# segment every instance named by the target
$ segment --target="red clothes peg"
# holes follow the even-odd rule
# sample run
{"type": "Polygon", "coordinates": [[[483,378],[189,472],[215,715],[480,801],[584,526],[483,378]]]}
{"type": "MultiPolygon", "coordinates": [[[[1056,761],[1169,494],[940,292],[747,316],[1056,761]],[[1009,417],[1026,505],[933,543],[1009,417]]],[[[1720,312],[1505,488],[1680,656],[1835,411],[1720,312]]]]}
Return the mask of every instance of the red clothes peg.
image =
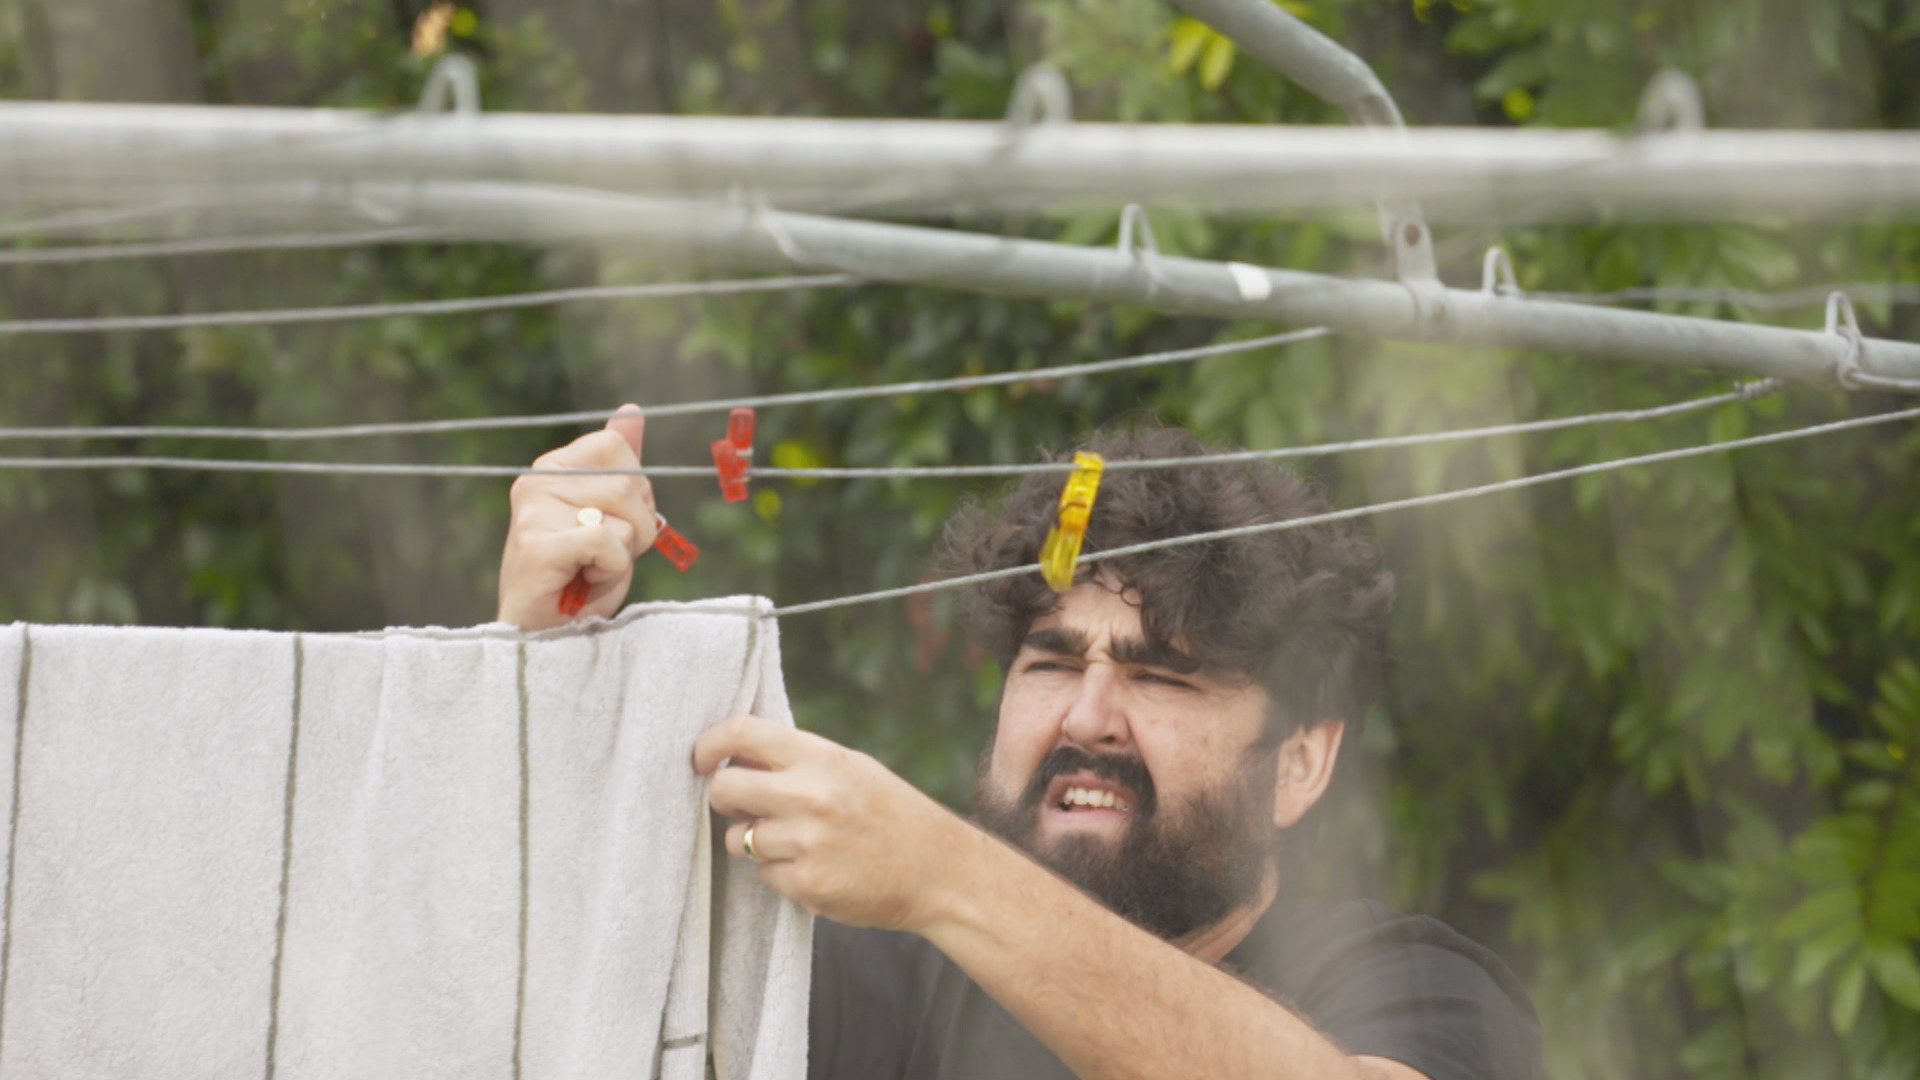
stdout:
{"type": "Polygon", "coordinates": [[[699,549],[670,525],[664,517],[657,515],[658,532],[652,546],[681,571],[687,571],[699,557],[699,549]]]}
{"type": "Polygon", "coordinates": [[[582,570],[565,586],[560,595],[557,607],[561,614],[570,618],[577,615],[584,608],[591,586],[582,570]]]}
{"type": "Polygon", "coordinates": [[[748,407],[738,407],[730,411],[726,438],[715,441],[710,445],[724,499],[731,502],[743,501],[749,497],[746,472],[751,459],[755,422],[755,409],[748,407]]]}

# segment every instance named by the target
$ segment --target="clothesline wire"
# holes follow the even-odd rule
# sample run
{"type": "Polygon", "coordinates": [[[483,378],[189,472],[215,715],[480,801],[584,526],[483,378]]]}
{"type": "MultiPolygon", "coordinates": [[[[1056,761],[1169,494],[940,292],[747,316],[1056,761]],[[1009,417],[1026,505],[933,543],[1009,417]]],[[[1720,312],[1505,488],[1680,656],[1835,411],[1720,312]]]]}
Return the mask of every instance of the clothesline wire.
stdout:
{"type": "MultiPolygon", "coordinates": [[[[720,413],[739,407],[776,407],[976,388],[1055,379],[1188,361],[1288,345],[1333,334],[1328,328],[1315,327],[1278,334],[1078,364],[945,378],[647,406],[644,411],[649,418],[720,413]]],[[[550,414],[315,427],[136,426],[0,428],[0,441],[35,439],[150,438],[164,437],[279,441],[428,434],[601,423],[617,411],[602,409],[550,414]]]]}
{"type": "MultiPolygon", "coordinates": [[[[1124,459],[1104,463],[1107,471],[1165,468],[1199,464],[1211,465],[1406,447],[1566,429],[1594,424],[1639,421],[1668,417],[1751,399],[1771,392],[1783,385],[1776,379],[1763,379],[1743,384],[1736,390],[1699,399],[1639,410],[1620,410],[1484,427],[1273,448],[1232,451],[1178,458],[1124,459]]],[[[1076,467],[1069,461],[1006,465],[845,468],[749,468],[749,478],[832,479],[893,478],[967,478],[1016,476],[1040,473],[1068,473],[1076,467]]],[[[693,469],[695,473],[712,474],[712,467],[693,469]]]]}
{"type": "Polygon", "coordinates": [[[438,238],[430,231],[417,228],[391,228],[337,233],[306,233],[74,245],[38,248],[22,247],[0,249],[0,265],[37,265],[74,263],[126,258],[148,258],[290,250],[304,250],[432,241],[438,238]]]}
{"type": "MultiPolygon", "coordinates": [[[[1600,462],[1461,489],[1396,500],[1277,522],[1268,522],[1136,544],[1082,555],[1075,564],[1084,567],[1106,560],[1175,547],[1251,535],[1290,530],[1396,511],[1438,505],[1641,465],[1656,464],[1909,419],[1920,419],[1920,407],[1833,422],[1727,441],[1600,462]]],[[[1037,563],[909,586],[775,608],[769,613],[775,617],[796,615],[968,586],[1039,572],[1037,563]]]]}
{"type": "Polygon", "coordinates": [[[408,315],[447,315],[551,305],[569,301],[644,298],[658,299],[804,289],[854,284],[860,279],[846,274],[814,274],[695,282],[584,286],[491,296],[301,308],[157,315],[11,320],[0,320],[0,336],[58,333],[178,329],[218,326],[257,326],[356,320],[408,315]]]}
{"type": "Polygon", "coordinates": [[[98,228],[159,217],[171,213],[194,209],[206,205],[206,198],[175,197],[168,199],[142,204],[60,211],[37,219],[0,221],[0,237],[15,237],[98,228]]]}
{"type": "MultiPolygon", "coordinates": [[[[1581,426],[1659,419],[1752,399],[1780,388],[1778,379],[1753,380],[1727,393],[1645,409],[1612,411],[1485,427],[1264,449],[1230,451],[1183,457],[1112,460],[1106,469],[1118,471],[1213,465],[1394,448],[1567,429],[1581,426]]],[[[602,467],[571,468],[516,466],[296,462],[144,456],[0,459],[0,468],[22,468],[79,469],[138,468],[269,473],[507,478],[522,475],[594,475],[668,477],[713,476],[714,466],[653,465],[634,468],[602,467]]],[[[1032,463],[913,467],[748,467],[747,478],[788,480],[982,478],[1069,472],[1075,467],[1070,461],[1032,463]]]]}

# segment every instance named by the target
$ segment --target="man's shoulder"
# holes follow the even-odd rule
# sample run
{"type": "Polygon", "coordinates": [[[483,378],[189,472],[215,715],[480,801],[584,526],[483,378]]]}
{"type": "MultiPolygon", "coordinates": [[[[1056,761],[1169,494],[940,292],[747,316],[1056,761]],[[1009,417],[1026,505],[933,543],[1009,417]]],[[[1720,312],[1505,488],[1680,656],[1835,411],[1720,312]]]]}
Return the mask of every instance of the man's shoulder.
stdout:
{"type": "Polygon", "coordinates": [[[1309,966],[1379,952],[1431,948],[1457,954],[1517,988],[1519,983],[1495,953],[1438,919],[1427,915],[1406,913],[1370,899],[1330,900],[1306,897],[1282,897],[1265,914],[1248,942],[1254,954],[1265,960],[1287,959],[1291,966],[1309,966]]]}
{"type": "Polygon", "coordinates": [[[1540,1050],[1538,1022],[1523,983],[1494,952],[1432,916],[1404,913],[1374,901],[1285,898],[1275,904],[1227,963],[1237,974],[1294,1006],[1348,1050],[1401,1060],[1437,1080],[1474,1076],[1536,1076],[1540,1050]]]}

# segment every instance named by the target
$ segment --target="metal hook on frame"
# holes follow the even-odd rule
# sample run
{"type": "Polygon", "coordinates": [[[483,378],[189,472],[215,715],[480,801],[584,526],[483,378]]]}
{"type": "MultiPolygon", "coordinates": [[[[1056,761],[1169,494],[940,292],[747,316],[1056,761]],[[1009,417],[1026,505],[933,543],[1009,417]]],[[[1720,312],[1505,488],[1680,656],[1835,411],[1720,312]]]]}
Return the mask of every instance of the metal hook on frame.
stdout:
{"type": "Polygon", "coordinates": [[[1064,74],[1048,63],[1036,63],[1023,70],[1017,79],[1011,93],[1005,119],[1008,146],[1018,145],[1035,127],[1072,123],[1071,88],[1064,74]]]}
{"type": "Polygon", "coordinates": [[[1481,293],[1488,296],[1523,296],[1523,292],[1518,285],[1513,264],[1505,249],[1496,245],[1489,248],[1484,256],[1481,293]]]}
{"type": "Polygon", "coordinates": [[[766,232],[782,255],[791,262],[802,267],[823,265],[820,261],[807,257],[787,229],[774,218],[772,209],[767,203],[763,193],[758,192],[748,193],[736,186],[728,191],[728,202],[746,206],[749,224],[756,225],[766,232]]]}
{"type": "Polygon", "coordinates": [[[1131,258],[1145,271],[1148,279],[1148,293],[1150,297],[1163,288],[1172,289],[1160,273],[1158,262],[1160,253],[1151,222],[1143,206],[1131,202],[1122,209],[1118,230],[1117,249],[1131,258]]]}
{"type": "Polygon", "coordinates": [[[481,104],[477,67],[469,57],[456,53],[448,53],[435,63],[429,74],[420,96],[417,109],[422,113],[441,113],[447,111],[451,104],[453,114],[461,116],[479,115],[481,104]]]}
{"type": "Polygon", "coordinates": [[[1706,128],[1700,87],[1692,77],[1675,68],[1663,68],[1654,75],[1647,85],[1640,100],[1636,122],[1636,129],[1643,134],[1660,131],[1697,132],[1706,128]]]}
{"type": "Polygon", "coordinates": [[[1836,381],[1844,388],[1851,390],[1863,389],[1869,383],[1863,376],[1861,361],[1864,353],[1864,341],[1850,297],[1846,293],[1837,291],[1829,295],[1826,306],[1825,333],[1841,336],[1847,346],[1835,366],[1836,381]]]}
{"type": "Polygon", "coordinates": [[[1120,251],[1142,261],[1158,256],[1159,251],[1150,220],[1142,206],[1136,203],[1130,203],[1123,208],[1120,219],[1117,246],[1120,251]]]}

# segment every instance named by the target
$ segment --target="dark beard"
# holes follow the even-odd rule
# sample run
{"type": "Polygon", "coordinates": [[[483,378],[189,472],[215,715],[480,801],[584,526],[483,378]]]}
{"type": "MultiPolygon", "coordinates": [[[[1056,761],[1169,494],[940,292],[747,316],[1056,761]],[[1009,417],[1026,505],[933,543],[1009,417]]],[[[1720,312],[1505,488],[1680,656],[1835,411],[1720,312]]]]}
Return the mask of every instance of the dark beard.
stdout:
{"type": "Polygon", "coordinates": [[[1192,801],[1176,815],[1165,813],[1155,797],[1152,779],[1139,759],[1116,755],[1093,756],[1073,747],[1061,747],[1047,755],[1014,805],[998,802],[986,781],[987,758],[982,758],[975,785],[975,820],[985,829],[1009,842],[1095,897],[1119,915],[1164,939],[1172,940],[1217,922],[1235,907],[1251,899],[1262,884],[1274,846],[1274,829],[1270,819],[1277,753],[1257,751],[1232,781],[1192,801]],[[1046,789],[1054,777],[1080,770],[1127,787],[1138,796],[1124,834],[1116,845],[1093,836],[1068,836],[1041,849],[1037,836],[1046,789]]]}

